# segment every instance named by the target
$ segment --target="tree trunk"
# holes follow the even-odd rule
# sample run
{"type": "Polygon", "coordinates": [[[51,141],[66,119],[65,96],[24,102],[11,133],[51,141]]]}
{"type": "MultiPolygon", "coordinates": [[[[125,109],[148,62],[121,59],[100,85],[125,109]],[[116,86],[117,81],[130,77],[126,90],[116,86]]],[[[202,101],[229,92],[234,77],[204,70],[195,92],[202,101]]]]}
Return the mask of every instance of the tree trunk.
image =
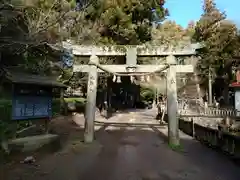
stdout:
{"type": "Polygon", "coordinates": [[[232,76],[232,66],[230,66],[227,71],[227,75],[225,79],[224,89],[223,93],[224,99],[226,105],[229,106],[229,86],[232,76]]]}

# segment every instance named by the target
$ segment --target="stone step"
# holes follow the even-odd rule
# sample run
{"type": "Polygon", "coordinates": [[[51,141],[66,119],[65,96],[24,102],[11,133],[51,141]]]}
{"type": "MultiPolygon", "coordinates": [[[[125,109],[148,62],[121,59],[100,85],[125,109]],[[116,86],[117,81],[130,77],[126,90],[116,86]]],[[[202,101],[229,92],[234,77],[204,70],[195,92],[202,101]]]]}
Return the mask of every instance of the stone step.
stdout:
{"type": "Polygon", "coordinates": [[[49,144],[53,144],[54,147],[55,145],[59,143],[60,146],[59,137],[59,136],[55,134],[44,134],[42,135],[30,136],[26,137],[13,139],[8,141],[8,148],[10,152],[25,152],[34,151],[44,146],[49,144]]]}

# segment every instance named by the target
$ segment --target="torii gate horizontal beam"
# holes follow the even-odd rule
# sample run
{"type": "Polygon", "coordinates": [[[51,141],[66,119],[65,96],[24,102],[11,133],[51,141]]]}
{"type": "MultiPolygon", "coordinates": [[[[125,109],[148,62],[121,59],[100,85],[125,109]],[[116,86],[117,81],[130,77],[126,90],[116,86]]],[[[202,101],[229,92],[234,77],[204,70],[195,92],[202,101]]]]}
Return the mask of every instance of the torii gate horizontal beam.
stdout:
{"type": "MultiPolygon", "coordinates": [[[[164,65],[135,65],[136,69],[135,72],[142,73],[154,72],[155,71],[161,68],[163,68],[166,66],[164,65]]],[[[129,73],[127,70],[127,68],[130,66],[126,65],[100,65],[104,68],[110,71],[110,72],[123,73],[129,73]]],[[[177,65],[175,66],[177,74],[178,73],[192,73],[194,70],[192,65],[177,65]]],[[[89,65],[74,65],[73,68],[73,72],[89,72],[91,68],[89,65]]],[[[104,72],[100,69],[98,69],[98,72],[104,72]]],[[[165,72],[166,72],[166,70],[162,71],[165,72]]]]}
{"type": "Polygon", "coordinates": [[[195,55],[196,53],[196,49],[200,49],[200,45],[196,44],[190,44],[190,45],[183,48],[167,49],[165,48],[167,47],[155,46],[148,47],[144,46],[123,46],[119,45],[105,46],[91,46],[75,45],[67,42],[63,42],[63,47],[68,49],[72,49],[73,54],[77,56],[90,56],[94,53],[96,56],[125,56],[127,52],[127,49],[136,48],[137,54],[137,56],[166,56],[170,55],[179,56],[186,56],[195,55]]]}

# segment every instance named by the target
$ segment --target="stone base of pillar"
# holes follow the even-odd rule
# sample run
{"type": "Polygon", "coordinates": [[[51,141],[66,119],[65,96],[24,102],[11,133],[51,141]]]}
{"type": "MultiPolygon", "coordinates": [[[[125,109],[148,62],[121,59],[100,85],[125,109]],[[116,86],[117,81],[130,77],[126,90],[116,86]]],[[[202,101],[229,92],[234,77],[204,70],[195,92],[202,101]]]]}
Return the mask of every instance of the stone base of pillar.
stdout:
{"type": "Polygon", "coordinates": [[[179,138],[175,137],[173,137],[169,136],[169,142],[168,140],[169,146],[174,148],[175,147],[179,147],[180,146],[180,142],[179,138]]]}

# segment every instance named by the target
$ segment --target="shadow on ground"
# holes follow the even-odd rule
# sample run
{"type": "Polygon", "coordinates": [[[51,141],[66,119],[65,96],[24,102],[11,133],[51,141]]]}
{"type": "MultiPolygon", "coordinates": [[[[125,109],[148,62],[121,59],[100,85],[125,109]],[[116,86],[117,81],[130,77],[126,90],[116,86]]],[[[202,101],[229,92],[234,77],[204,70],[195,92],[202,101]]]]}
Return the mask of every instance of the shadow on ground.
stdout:
{"type": "Polygon", "coordinates": [[[17,163],[13,166],[5,166],[3,180],[18,180],[22,179],[27,180],[33,179],[38,180],[97,180],[101,179],[108,180],[198,180],[240,180],[239,168],[225,157],[205,147],[185,134],[181,134],[182,150],[178,151],[171,150],[166,142],[167,141],[166,132],[166,126],[152,124],[130,123],[110,123],[96,122],[96,139],[94,143],[90,144],[82,144],[83,133],[83,122],[74,123],[70,117],[59,119],[52,123],[52,131],[60,135],[61,149],[55,152],[36,155],[36,165],[25,165],[17,163]]]}
{"type": "MultiPolygon", "coordinates": [[[[240,174],[236,172],[240,169],[240,167],[231,161],[231,159],[225,155],[216,151],[215,151],[209,147],[208,147],[196,140],[180,131],[180,137],[181,137],[180,141],[181,147],[175,152],[182,154],[187,158],[185,159],[192,162],[196,165],[203,167],[203,166],[210,171],[215,172],[217,172],[219,178],[222,179],[219,177],[227,177],[230,179],[236,179],[240,177],[240,174]]],[[[151,126],[151,127],[156,134],[167,143],[168,141],[168,137],[166,132],[162,132],[157,128],[153,126],[151,126]]]]}

